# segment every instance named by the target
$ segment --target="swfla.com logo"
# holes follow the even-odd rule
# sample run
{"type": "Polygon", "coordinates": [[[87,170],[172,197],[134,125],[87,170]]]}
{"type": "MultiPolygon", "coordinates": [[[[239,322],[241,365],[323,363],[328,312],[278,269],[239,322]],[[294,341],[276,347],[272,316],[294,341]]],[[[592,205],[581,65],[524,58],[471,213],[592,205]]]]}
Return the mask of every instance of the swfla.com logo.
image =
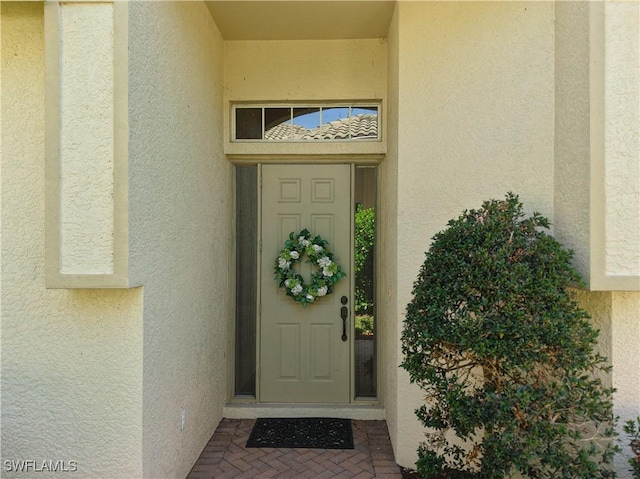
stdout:
{"type": "Polygon", "coordinates": [[[68,461],[62,460],[29,460],[4,460],[3,465],[5,472],[76,472],[78,468],[77,461],[72,460],[68,461]]]}

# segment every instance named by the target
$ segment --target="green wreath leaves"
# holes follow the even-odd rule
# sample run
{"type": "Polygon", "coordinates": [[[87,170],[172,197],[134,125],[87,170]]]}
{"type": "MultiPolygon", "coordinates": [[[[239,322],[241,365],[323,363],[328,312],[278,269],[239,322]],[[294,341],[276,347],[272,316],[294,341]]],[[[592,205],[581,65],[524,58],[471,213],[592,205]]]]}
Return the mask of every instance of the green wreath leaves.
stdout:
{"type": "Polygon", "coordinates": [[[318,235],[314,237],[306,228],[299,233],[291,232],[275,262],[275,273],[274,278],[278,280],[280,288],[285,288],[286,294],[305,307],[319,298],[332,293],[334,285],[342,278],[346,276],[339,265],[333,260],[333,254],[327,248],[328,242],[318,235]],[[306,284],[303,277],[294,271],[293,266],[306,256],[308,258],[306,262],[318,267],[317,271],[311,274],[311,284],[306,284]]]}

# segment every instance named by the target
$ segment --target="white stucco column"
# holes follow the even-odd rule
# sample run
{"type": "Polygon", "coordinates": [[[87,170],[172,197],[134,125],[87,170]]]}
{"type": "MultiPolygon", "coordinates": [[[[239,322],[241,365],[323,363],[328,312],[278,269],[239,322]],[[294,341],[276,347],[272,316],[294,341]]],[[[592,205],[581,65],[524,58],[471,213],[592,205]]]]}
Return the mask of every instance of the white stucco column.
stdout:
{"type": "Polygon", "coordinates": [[[127,287],[127,161],[128,145],[127,96],[128,69],[127,48],[127,27],[128,7],[126,2],[47,2],[45,12],[46,81],[46,198],[47,286],[55,288],[127,287]]]}

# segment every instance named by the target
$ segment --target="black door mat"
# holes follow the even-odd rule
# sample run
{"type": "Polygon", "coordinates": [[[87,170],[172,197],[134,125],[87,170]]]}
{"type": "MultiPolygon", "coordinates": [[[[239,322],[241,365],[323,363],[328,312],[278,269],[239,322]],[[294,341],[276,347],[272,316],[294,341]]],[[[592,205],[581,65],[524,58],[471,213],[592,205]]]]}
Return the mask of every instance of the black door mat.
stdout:
{"type": "Polygon", "coordinates": [[[329,449],[354,449],[351,419],[323,418],[258,418],[246,444],[246,448],[306,448],[329,449]]]}

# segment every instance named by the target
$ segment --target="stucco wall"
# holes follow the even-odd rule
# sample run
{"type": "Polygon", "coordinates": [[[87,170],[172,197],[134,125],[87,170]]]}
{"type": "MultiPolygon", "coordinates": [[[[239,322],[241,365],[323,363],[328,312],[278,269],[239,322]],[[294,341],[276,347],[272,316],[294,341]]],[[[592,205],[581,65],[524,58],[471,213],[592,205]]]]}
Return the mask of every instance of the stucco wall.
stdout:
{"type": "MultiPolygon", "coordinates": [[[[575,251],[574,263],[592,289],[633,288],[637,281],[640,250],[640,178],[638,93],[640,86],[638,75],[640,60],[637,34],[640,18],[640,8],[637,3],[610,2],[605,8],[586,2],[557,2],[556,7],[555,47],[556,51],[555,233],[558,239],[575,251]],[[633,280],[622,284],[619,280],[622,274],[633,280]]],[[[620,417],[619,428],[624,453],[615,457],[615,467],[621,479],[631,478],[626,459],[631,453],[621,427],[626,420],[637,417],[640,412],[640,358],[637,352],[640,341],[640,293],[580,291],[578,295],[581,306],[591,314],[595,326],[600,329],[600,352],[607,356],[613,368],[611,375],[603,379],[617,390],[614,396],[614,414],[620,417]]]]}
{"type": "MultiPolygon", "coordinates": [[[[76,460],[79,477],[139,477],[142,470],[142,290],[46,290],[45,285],[44,217],[45,205],[44,154],[44,33],[43,4],[38,2],[2,2],[2,72],[1,113],[2,156],[1,171],[2,205],[1,283],[2,317],[1,321],[2,387],[1,420],[3,477],[35,477],[33,468],[23,474],[7,472],[4,460],[33,460],[41,468],[43,461],[66,461],[66,467],[76,460]]],[[[48,473],[37,473],[37,477],[48,477],[48,473]]],[[[60,477],[60,472],[49,475],[60,477]]]]}
{"type": "Polygon", "coordinates": [[[227,101],[256,101],[323,100],[382,99],[386,91],[386,46],[384,41],[376,39],[357,40],[273,41],[229,41],[225,43],[225,77],[226,97],[227,101]]]}
{"type": "MultiPolygon", "coordinates": [[[[640,248],[640,154],[638,150],[639,123],[640,119],[638,97],[640,85],[638,78],[640,59],[637,33],[640,20],[640,6],[635,2],[610,2],[605,6],[579,2],[557,2],[556,7],[556,131],[555,194],[556,237],[574,250],[576,266],[592,289],[637,289],[640,248]],[[632,281],[621,282],[620,277],[625,276],[632,281]]],[[[615,457],[615,467],[621,479],[631,478],[626,459],[631,452],[621,427],[624,421],[637,417],[640,412],[640,358],[638,354],[640,339],[640,293],[598,292],[580,291],[580,303],[592,316],[595,326],[600,329],[600,351],[608,357],[613,369],[606,381],[616,389],[614,396],[614,414],[620,417],[619,428],[624,453],[615,457]]]]}
{"type": "Polygon", "coordinates": [[[622,428],[625,422],[637,418],[640,413],[640,350],[637,346],[640,342],[640,293],[630,292],[600,292],[579,290],[575,292],[579,305],[591,315],[593,326],[600,331],[598,346],[598,352],[608,358],[608,364],[612,366],[612,372],[601,378],[607,386],[615,388],[613,415],[619,417],[618,427],[621,443],[622,453],[615,456],[614,467],[620,479],[631,479],[632,475],[629,469],[627,460],[632,454],[628,444],[629,440],[622,428]]]}
{"type": "Polygon", "coordinates": [[[131,282],[144,285],[144,336],[143,455],[145,477],[185,477],[220,420],[226,396],[226,360],[227,322],[230,316],[229,298],[230,204],[230,165],[222,155],[222,39],[204,4],[200,2],[131,2],[129,12],[130,210],[131,282]],[[186,414],[185,429],[181,431],[181,410],[186,414]]]}
{"type": "Polygon", "coordinates": [[[591,290],[636,291],[640,289],[640,42],[637,32],[640,25],[640,5],[636,2],[557,2],[555,35],[556,71],[555,209],[558,238],[575,251],[575,264],[591,290]]]}
{"type": "MultiPolygon", "coordinates": [[[[400,324],[418,271],[433,235],[445,227],[448,220],[459,215],[463,209],[478,207],[484,199],[503,198],[508,190],[519,194],[528,211],[537,210],[553,220],[554,74],[554,11],[552,3],[494,2],[404,2],[399,4],[398,209],[397,231],[398,273],[397,316],[400,324]]],[[[422,393],[408,382],[406,373],[400,372],[397,390],[397,424],[391,426],[401,432],[394,445],[399,464],[409,466],[415,461],[417,445],[423,436],[414,414],[414,408],[422,402],[422,393]]],[[[402,359],[399,347],[395,364],[402,359]]]]}
{"type": "Polygon", "coordinates": [[[589,2],[557,2],[555,6],[556,25],[555,30],[555,116],[554,211],[555,221],[554,232],[557,239],[574,251],[574,265],[587,282],[590,277],[590,195],[591,191],[590,154],[590,88],[589,63],[590,59],[589,14],[589,2]]]}
{"type": "Polygon", "coordinates": [[[114,174],[113,99],[114,39],[113,4],[61,4],[59,8],[60,28],[60,49],[63,58],[59,63],[60,84],[59,93],[59,124],[60,194],[58,198],[60,206],[60,273],[65,274],[113,274],[113,192],[114,174]],[[85,47],[90,44],[95,46],[90,50],[85,47]]]}
{"type": "MultiPolygon", "coordinates": [[[[225,116],[231,118],[230,106],[233,102],[242,101],[271,102],[352,100],[383,101],[382,119],[384,123],[384,100],[386,96],[386,43],[384,39],[360,39],[355,40],[235,41],[225,41],[225,116]]],[[[225,130],[225,151],[229,154],[270,154],[274,155],[291,154],[343,154],[358,153],[379,154],[384,153],[385,142],[318,142],[311,144],[274,142],[270,143],[230,143],[231,131],[225,130]]]]}
{"type": "Polygon", "coordinates": [[[387,424],[392,443],[397,454],[398,422],[397,396],[398,368],[397,350],[398,346],[398,324],[397,287],[398,281],[397,256],[398,252],[395,234],[397,230],[398,162],[398,140],[399,91],[398,87],[400,54],[399,47],[399,9],[396,5],[388,33],[387,44],[388,71],[387,132],[388,149],[386,157],[379,167],[378,223],[377,236],[378,246],[376,303],[379,374],[379,395],[384,404],[387,424]]]}
{"type": "MultiPolygon", "coordinates": [[[[594,292],[582,290],[572,290],[578,303],[579,307],[588,312],[591,317],[591,323],[593,327],[599,331],[597,349],[598,353],[607,358],[607,364],[612,365],[613,356],[612,331],[613,325],[612,296],[612,292],[594,292]]],[[[602,373],[600,378],[607,387],[612,387],[612,374],[602,373]]]]}
{"type": "Polygon", "coordinates": [[[594,327],[600,330],[598,352],[608,358],[608,362],[612,367],[612,372],[602,378],[606,385],[615,388],[613,415],[619,417],[618,426],[621,442],[622,453],[615,456],[614,467],[620,479],[631,479],[632,475],[629,471],[627,460],[631,455],[631,450],[628,446],[628,438],[621,428],[625,422],[637,418],[640,413],[640,350],[637,346],[640,342],[640,323],[639,319],[640,303],[640,293],[630,292],[598,292],[581,290],[576,292],[579,305],[591,315],[594,327]]]}
{"type": "Polygon", "coordinates": [[[619,429],[623,446],[623,454],[616,457],[616,470],[620,479],[631,479],[632,475],[629,470],[626,458],[631,456],[631,451],[628,445],[628,438],[622,431],[622,425],[628,420],[635,420],[640,414],[640,341],[640,293],[634,292],[611,292],[612,326],[611,338],[612,346],[612,384],[616,391],[614,395],[614,414],[620,418],[619,429]]]}
{"type": "Polygon", "coordinates": [[[604,111],[605,197],[605,216],[606,242],[605,274],[615,276],[629,275],[636,278],[636,291],[640,290],[640,33],[640,2],[606,2],[604,8],[605,61],[604,68],[604,111]]]}

